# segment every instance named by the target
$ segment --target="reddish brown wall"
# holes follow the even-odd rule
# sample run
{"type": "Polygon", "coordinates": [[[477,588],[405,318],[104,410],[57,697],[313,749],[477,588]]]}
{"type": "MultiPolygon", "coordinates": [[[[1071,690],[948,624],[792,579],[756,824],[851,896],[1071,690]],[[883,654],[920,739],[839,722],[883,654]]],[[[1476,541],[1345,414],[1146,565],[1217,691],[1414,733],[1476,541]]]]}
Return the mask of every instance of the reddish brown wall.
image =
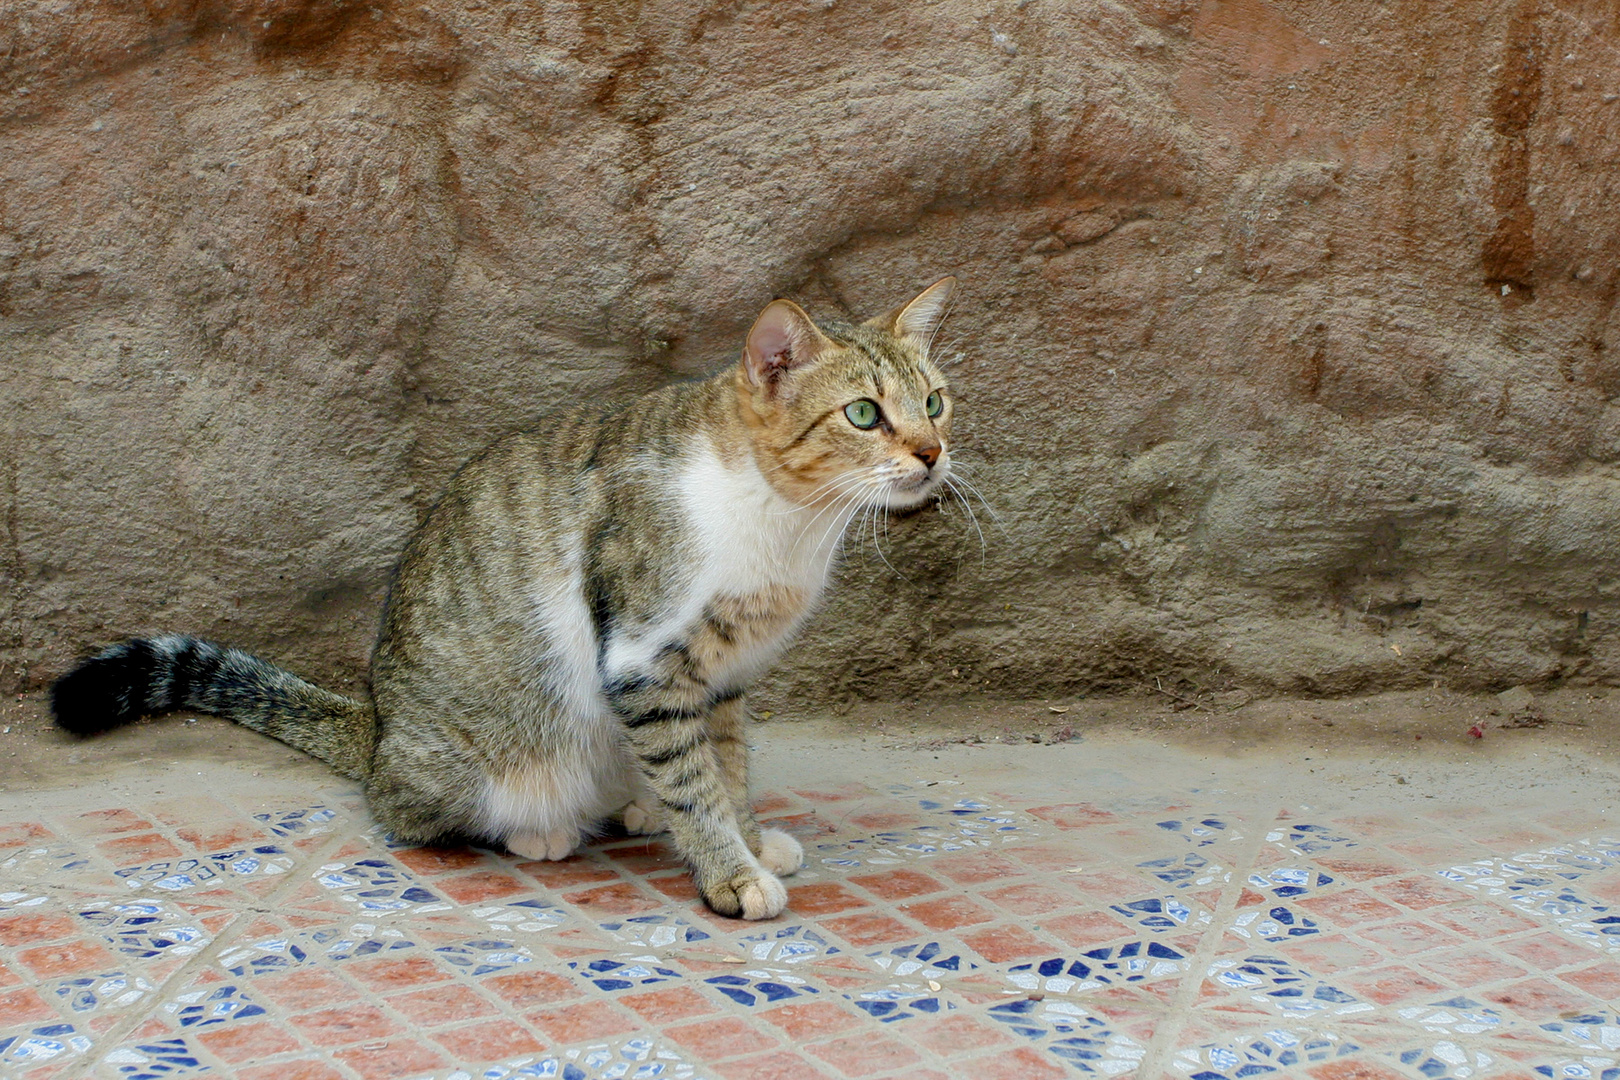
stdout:
{"type": "Polygon", "coordinates": [[[954,271],[965,291],[948,329],[968,473],[1001,515],[984,542],[958,511],[894,523],[881,561],[867,546],[775,686],[823,700],[851,693],[1047,692],[1155,676],[1327,692],[1442,681],[1470,686],[1617,675],[1616,570],[1620,546],[1620,368],[1614,306],[1620,238],[1620,6],[1613,2],[982,2],[348,3],[312,0],[0,2],[0,631],[6,682],[36,684],[89,645],[136,630],[184,628],[255,648],[329,679],[360,672],[389,561],[450,470],[488,437],[566,399],[638,389],[730,359],[756,309],[779,293],[824,312],[873,312],[954,271]]]}

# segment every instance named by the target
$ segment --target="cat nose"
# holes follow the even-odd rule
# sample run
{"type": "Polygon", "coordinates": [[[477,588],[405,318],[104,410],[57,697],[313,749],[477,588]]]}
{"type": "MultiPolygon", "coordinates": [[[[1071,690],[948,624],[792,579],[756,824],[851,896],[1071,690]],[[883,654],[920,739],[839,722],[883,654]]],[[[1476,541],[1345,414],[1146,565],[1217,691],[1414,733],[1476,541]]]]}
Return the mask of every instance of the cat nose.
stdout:
{"type": "Polygon", "coordinates": [[[934,466],[941,452],[941,448],[938,444],[914,449],[914,455],[921,460],[930,469],[934,466]]]}

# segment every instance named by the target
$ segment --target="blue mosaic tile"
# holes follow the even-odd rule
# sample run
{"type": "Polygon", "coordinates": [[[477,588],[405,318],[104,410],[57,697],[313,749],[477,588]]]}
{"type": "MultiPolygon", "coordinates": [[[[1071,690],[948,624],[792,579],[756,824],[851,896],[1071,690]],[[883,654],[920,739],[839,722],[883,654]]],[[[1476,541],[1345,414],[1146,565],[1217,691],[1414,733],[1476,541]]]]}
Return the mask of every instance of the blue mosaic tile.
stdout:
{"type": "Polygon", "coordinates": [[[1206,847],[1223,841],[1228,842],[1242,839],[1235,823],[1220,817],[1209,816],[1160,821],[1156,823],[1160,829],[1177,836],[1198,847],[1206,847]]]}
{"type": "Polygon", "coordinates": [[[247,877],[279,875],[291,871],[295,859],[283,848],[273,843],[253,847],[215,853],[196,858],[164,860],[141,866],[121,868],[113,872],[132,889],[148,887],[172,892],[181,891],[221,879],[229,880],[247,877]]]}
{"type": "Polygon", "coordinates": [[[1275,868],[1264,873],[1251,874],[1247,883],[1255,889],[1269,893],[1280,899],[1291,899],[1310,894],[1334,882],[1334,878],[1320,871],[1294,868],[1275,868]]]}
{"type": "Polygon", "coordinates": [[[1253,955],[1240,960],[1232,959],[1216,961],[1209,970],[1209,978],[1218,984],[1247,995],[1250,1000],[1271,1007],[1286,1016],[1304,1016],[1320,1012],[1337,1015],[1345,1015],[1371,1011],[1374,1007],[1298,968],[1284,959],[1262,955],[1253,955]]]}
{"type": "Polygon", "coordinates": [[[1146,861],[1136,865],[1163,881],[1177,888],[1204,887],[1223,884],[1230,880],[1230,871],[1211,861],[1194,850],[1177,856],[1146,861]]]}
{"type": "Polygon", "coordinates": [[[533,956],[525,949],[509,942],[497,940],[472,940],[462,943],[437,947],[434,952],[449,963],[464,970],[468,974],[479,976],[534,962],[533,956]]]}
{"type": "Polygon", "coordinates": [[[380,929],[372,923],[356,923],[346,927],[329,927],[264,938],[239,944],[223,953],[218,961],[221,967],[239,977],[291,970],[315,958],[330,961],[340,961],[419,947],[401,931],[388,928],[380,929]]]}
{"type": "Polygon", "coordinates": [[[1213,920],[1210,913],[1172,896],[1152,897],[1111,906],[1112,910],[1140,928],[1158,933],[1199,925],[1207,925],[1213,920]]]}
{"type": "Polygon", "coordinates": [[[603,958],[590,961],[573,961],[568,963],[568,967],[604,991],[616,991],[654,984],[683,977],[680,973],[668,968],[637,960],[622,961],[603,958]]]}
{"type": "Polygon", "coordinates": [[[139,958],[160,956],[185,956],[194,954],[209,943],[211,936],[192,915],[171,908],[161,900],[138,900],[130,902],[93,902],[78,912],[80,918],[93,925],[111,946],[119,952],[139,958]]]}
{"type": "Polygon", "coordinates": [[[561,907],[538,900],[524,900],[509,903],[471,909],[467,912],[498,932],[518,932],[533,933],[547,931],[565,923],[572,917],[570,912],[561,907]]]}
{"type": "Polygon", "coordinates": [[[1174,1068],[1196,1080],[1238,1080],[1273,1073],[1303,1065],[1330,1061],[1362,1049],[1358,1044],[1339,1034],[1283,1029],[1275,1029],[1256,1035],[1248,1035],[1217,1043],[1208,1043],[1178,1051],[1172,1063],[1174,1068]]]}
{"type": "Polygon", "coordinates": [[[1314,920],[1285,906],[1277,906],[1266,911],[1256,910],[1243,911],[1234,916],[1230,931],[1238,936],[1248,939],[1276,942],[1319,933],[1320,929],[1314,920]]]}
{"type": "Polygon", "coordinates": [[[679,944],[688,944],[711,939],[711,934],[676,916],[664,914],[652,914],[598,923],[598,927],[623,944],[653,949],[679,944]]]}
{"type": "Polygon", "coordinates": [[[182,1037],[143,1043],[130,1047],[121,1047],[109,1053],[102,1059],[104,1063],[115,1065],[119,1073],[129,1080],[157,1080],[193,1075],[211,1070],[201,1062],[182,1037]]]}
{"type": "Polygon", "coordinates": [[[226,985],[195,990],[178,996],[164,1005],[165,1010],[174,1015],[182,1027],[202,1027],[265,1014],[265,1010],[253,1002],[235,986],[226,985]]]}
{"type": "Polygon", "coordinates": [[[1160,942],[1148,940],[1133,942],[1091,950],[1074,959],[1052,958],[1041,962],[1016,965],[1006,970],[1009,981],[1024,990],[1058,994],[1081,992],[1109,985],[1160,978],[1186,971],[1190,962],[1184,953],[1160,942]]]}
{"type": "Polygon", "coordinates": [[[897,1022],[920,1015],[936,1015],[956,1009],[956,1005],[924,987],[896,984],[884,988],[843,995],[865,1013],[884,1023],[897,1022]]]}
{"type": "Polygon", "coordinates": [[[129,1007],[152,993],[156,988],[143,977],[122,972],[113,972],[91,976],[74,977],[58,980],[47,988],[47,996],[56,997],[63,1007],[74,1013],[88,1013],[108,1009],[120,1009],[129,1007]]]}
{"type": "Polygon", "coordinates": [[[1549,1032],[1564,1041],[1592,1054],[1611,1054],[1620,1053],[1620,1013],[1611,1008],[1567,1016],[1558,1020],[1540,1025],[1540,1029],[1549,1032]]]}
{"type": "Polygon", "coordinates": [[[806,979],[781,970],[758,969],[712,976],[703,981],[726,997],[741,1005],[752,1007],[822,993],[817,987],[810,985],[806,979]]]}
{"type": "Polygon", "coordinates": [[[938,979],[976,969],[978,965],[953,953],[936,941],[919,944],[914,943],[867,953],[866,955],[877,967],[890,974],[901,977],[916,977],[924,979],[938,979]]]}
{"type": "MultiPolygon", "coordinates": [[[[943,820],[936,824],[922,824],[908,828],[879,831],[865,837],[834,839],[814,846],[820,863],[833,869],[852,869],[863,866],[893,865],[945,853],[995,845],[1012,839],[1026,839],[1044,832],[1043,824],[1026,815],[971,798],[948,800],[937,797],[923,797],[915,802],[920,809],[943,820]]],[[[894,794],[908,794],[913,790],[901,784],[891,789],[894,794]]]]}
{"type": "Polygon", "coordinates": [[[23,849],[0,863],[0,880],[17,882],[25,884],[45,880],[51,874],[93,869],[93,864],[89,855],[63,844],[51,844],[23,849]]]}
{"type": "Polygon", "coordinates": [[[38,907],[46,904],[49,900],[46,895],[20,891],[0,892],[0,913],[4,913],[38,907]]]}
{"type": "Polygon", "coordinates": [[[1123,1034],[1115,1031],[1102,1019],[1067,1001],[1038,1001],[1031,998],[1021,998],[991,1006],[988,1015],[1031,1044],[1050,1053],[1082,1073],[1113,1076],[1132,1071],[1141,1064],[1145,1047],[1123,1034]]]}
{"type": "Polygon", "coordinates": [[[1620,1065],[1612,1057],[1580,1060],[1566,1059],[1554,1063],[1535,1066],[1534,1072],[1551,1080],[1620,1080],[1620,1065]]]}
{"type": "Polygon", "coordinates": [[[1506,1021],[1502,1013],[1464,996],[1459,996],[1435,1003],[1398,1009],[1397,1015],[1409,1024],[1419,1026],[1434,1032],[1472,1035],[1497,1032],[1504,1029],[1506,1021]]]}
{"type": "Polygon", "coordinates": [[[474,1073],[460,1070],[448,1074],[444,1080],[595,1080],[698,1080],[697,1068],[668,1046],[646,1038],[634,1038],[618,1043],[595,1044],[547,1056],[521,1058],[474,1073]]]}
{"type": "Polygon", "coordinates": [[[1396,1060],[1410,1073],[1431,1080],[1469,1080],[1491,1071],[1497,1060],[1491,1055],[1477,1049],[1463,1048],[1450,1041],[1442,1041],[1427,1047],[1416,1047],[1390,1053],[1386,1056],[1396,1060]]]}
{"type": "Polygon", "coordinates": [[[1296,854],[1309,855],[1332,851],[1342,851],[1360,846],[1356,840],[1339,832],[1336,828],[1317,824],[1299,823],[1275,828],[1267,834],[1265,841],[1287,847],[1296,854]]]}
{"type": "Polygon", "coordinates": [[[792,925],[743,937],[742,943],[753,961],[794,964],[838,954],[841,950],[815,930],[801,925],[792,925]]]}
{"type": "Polygon", "coordinates": [[[1577,880],[1588,875],[1620,867],[1620,838],[1598,838],[1516,855],[1512,861],[1530,870],[1549,873],[1567,880],[1577,880]]]}
{"type": "Polygon", "coordinates": [[[274,835],[282,837],[300,837],[318,835],[329,831],[329,825],[338,816],[335,810],[322,806],[286,811],[253,814],[254,819],[266,825],[274,835]]]}
{"type": "Polygon", "coordinates": [[[36,1026],[19,1033],[0,1038],[0,1065],[20,1067],[24,1068],[46,1063],[66,1061],[88,1051],[93,1043],[88,1033],[81,1032],[71,1024],[56,1023],[36,1026]]]}
{"type": "Polygon", "coordinates": [[[405,912],[417,913],[450,909],[451,905],[429,890],[416,883],[409,873],[394,863],[381,858],[368,858],[345,863],[333,863],[321,867],[316,877],[317,884],[336,893],[339,899],[356,904],[361,910],[371,914],[383,914],[405,912]]]}
{"type": "Polygon", "coordinates": [[[1551,923],[1564,932],[1611,953],[1620,953],[1620,910],[1585,896],[1567,883],[1568,877],[1577,875],[1555,874],[1529,868],[1515,861],[1499,859],[1486,859],[1437,871],[1439,876],[1463,888],[1490,896],[1506,898],[1509,903],[1530,915],[1551,923]]]}

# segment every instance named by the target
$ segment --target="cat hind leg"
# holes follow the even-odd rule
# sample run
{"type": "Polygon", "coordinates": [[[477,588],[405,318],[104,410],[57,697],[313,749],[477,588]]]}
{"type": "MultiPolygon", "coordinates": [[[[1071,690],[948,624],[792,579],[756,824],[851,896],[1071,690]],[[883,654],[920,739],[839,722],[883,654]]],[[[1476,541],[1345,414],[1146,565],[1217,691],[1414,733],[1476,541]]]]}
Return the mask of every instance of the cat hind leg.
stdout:
{"type": "Polygon", "coordinates": [[[578,828],[563,828],[544,832],[518,831],[511,834],[505,839],[505,845],[510,852],[523,858],[534,860],[558,861],[569,857],[580,845],[582,834],[578,828]]]}

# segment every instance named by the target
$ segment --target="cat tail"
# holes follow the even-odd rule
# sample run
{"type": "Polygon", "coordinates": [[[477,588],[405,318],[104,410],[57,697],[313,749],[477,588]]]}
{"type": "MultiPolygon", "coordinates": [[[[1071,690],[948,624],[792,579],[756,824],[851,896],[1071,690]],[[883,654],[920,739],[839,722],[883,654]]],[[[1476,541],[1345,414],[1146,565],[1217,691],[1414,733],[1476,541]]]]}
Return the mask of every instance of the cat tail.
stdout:
{"type": "Polygon", "coordinates": [[[355,779],[367,778],[377,735],[373,706],[317,687],[284,670],[248,654],[184,635],[168,634],[128,641],[97,653],[55,681],[51,690],[51,706],[56,725],[74,734],[87,735],[115,728],[141,717],[184,709],[215,715],[270,736],[328,763],[339,773],[355,779]]]}

